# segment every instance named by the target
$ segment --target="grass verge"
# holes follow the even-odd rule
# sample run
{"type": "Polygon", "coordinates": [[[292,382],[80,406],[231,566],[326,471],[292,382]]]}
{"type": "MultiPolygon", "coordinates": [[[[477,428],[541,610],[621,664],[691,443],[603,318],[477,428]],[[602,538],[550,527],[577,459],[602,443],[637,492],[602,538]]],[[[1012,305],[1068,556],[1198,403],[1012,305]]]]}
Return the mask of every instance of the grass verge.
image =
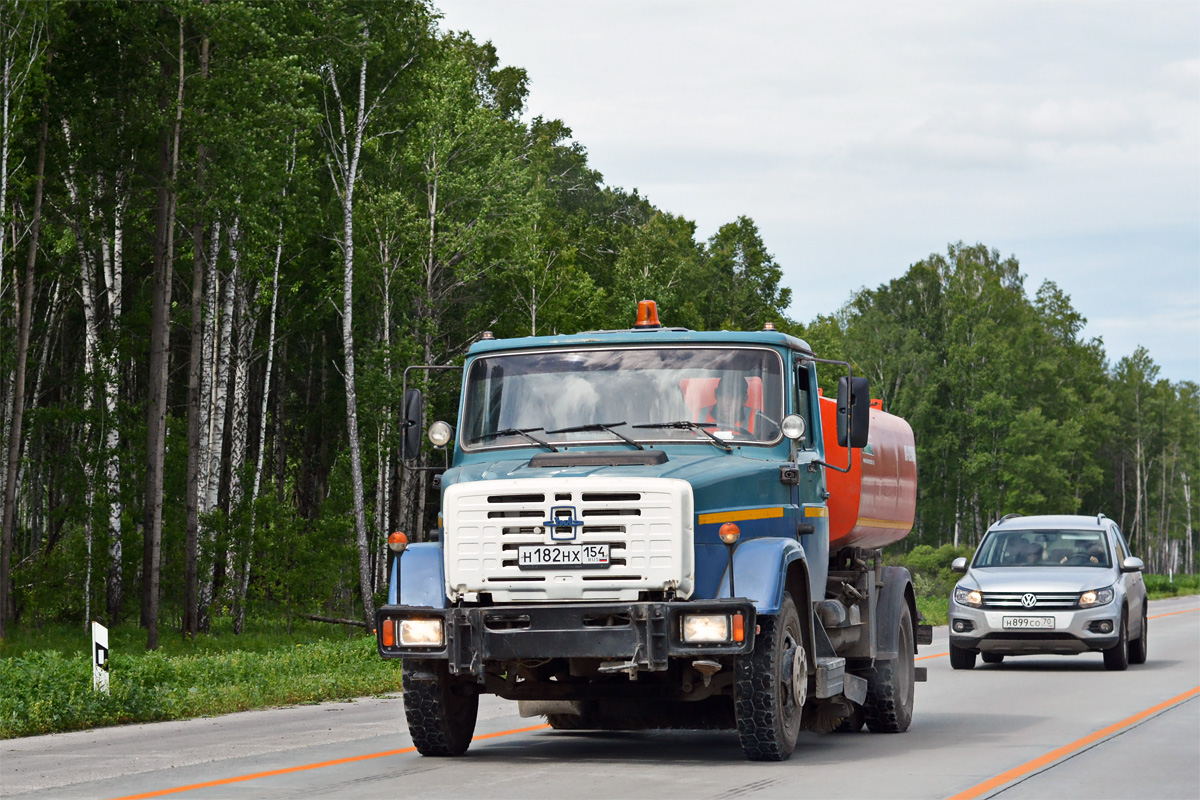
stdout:
{"type": "Polygon", "coordinates": [[[80,651],[5,644],[16,653],[0,658],[0,739],[139,722],[186,719],[252,709],[382,694],[400,690],[400,662],[380,659],[373,636],[365,634],[328,636],[316,634],[297,644],[295,635],[285,644],[276,643],[272,635],[200,637],[195,643],[177,643],[155,652],[117,647],[115,640],[137,636],[136,630],[110,637],[110,694],[93,692],[89,639],[80,651]]]}

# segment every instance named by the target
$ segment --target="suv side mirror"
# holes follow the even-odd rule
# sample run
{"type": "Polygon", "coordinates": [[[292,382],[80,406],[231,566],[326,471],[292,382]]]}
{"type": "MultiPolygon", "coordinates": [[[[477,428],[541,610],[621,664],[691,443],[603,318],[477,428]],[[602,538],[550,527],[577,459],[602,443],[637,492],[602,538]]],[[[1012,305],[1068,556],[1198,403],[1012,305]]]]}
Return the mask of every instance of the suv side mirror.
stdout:
{"type": "Polygon", "coordinates": [[[413,388],[406,391],[403,400],[403,418],[400,423],[401,429],[402,457],[406,460],[411,460],[419,457],[421,445],[421,428],[423,413],[423,398],[420,389],[413,388]]]}
{"type": "Polygon", "coordinates": [[[864,377],[843,377],[839,379],[837,395],[837,433],[839,446],[846,447],[849,436],[849,448],[861,448],[867,445],[869,431],[870,409],[869,380],[864,377]]]}
{"type": "Polygon", "coordinates": [[[1145,566],[1143,561],[1138,558],[1130,556],[1123,559],[1120,569],[1122,573],[1140,572],[1144,570],[1145,566]]]}
{"type": "Polygon", "coordinates": [[[964,557],[956,557],[951,563],[950,567],[953,572],[962,573],[967,573],[967,559],[964,557]]]}

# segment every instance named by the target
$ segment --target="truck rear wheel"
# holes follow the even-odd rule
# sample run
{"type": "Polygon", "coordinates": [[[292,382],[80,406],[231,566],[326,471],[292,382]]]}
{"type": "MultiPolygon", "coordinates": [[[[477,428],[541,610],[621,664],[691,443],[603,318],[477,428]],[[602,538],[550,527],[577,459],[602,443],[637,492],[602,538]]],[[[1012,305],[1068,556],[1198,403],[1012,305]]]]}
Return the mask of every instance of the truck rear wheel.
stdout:
{"type": "Polygon", "coordinates": [[[756,636],[754,652],[738,658],[735,688],[735,715],[741,743],[746,758],[758,761],[785,761],[793,752],[800,728],[803,707],[807,698],[808,672],[808,656],[803,645],[802,629],[796,607],[790,595],[785,592],[778,616],[760,616],[758,620],[762,631],[756,636]]]}
{"type": "Polygon", "coordinates": [[[402,674],[403,696],[410,736],[418,752],[427,756],[455,756],[463,754],[469,747],[476,726],[479,698],[474,685],[450,675],[447,661],[418,661],[405,659],[402,674]],[[421,677],[431,673],[435,676],[431,681],[421,677]]]}
{"type": "Polygon", "coordinates": [[[867,696],[863,708],[865,721],[870,731],[877,733],[900,733],[906,731],[911,723],[915,688],[915,677],[913,631],[910,610],[905,602],[900,613],[896,658],[877,662],[868,681],[867,696]]]}

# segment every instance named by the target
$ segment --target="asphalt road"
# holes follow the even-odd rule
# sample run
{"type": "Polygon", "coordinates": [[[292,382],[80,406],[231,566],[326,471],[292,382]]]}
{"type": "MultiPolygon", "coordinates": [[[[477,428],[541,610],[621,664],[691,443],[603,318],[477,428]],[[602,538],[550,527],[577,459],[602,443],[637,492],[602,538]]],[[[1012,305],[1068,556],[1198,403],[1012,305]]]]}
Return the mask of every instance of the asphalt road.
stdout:
{"type": "Polygon", "coordinates": [[[484,697],[475,741],[466,756],[458,759],[424,758],[413,751],[403,721],[402,701],[394,697],[254,712],[182,722],[129,726],[0,742],[0,794],[6,797],[79,798],[177,797],[186,800],[217,798],[566,798],[960,798],[989,797],[1100,800],[1104,798],[1200,798],[1200,597],[1185,597],[1151,603],[1149,662],[1120,674],[1104,671],[1101,655],[1021,658],[954,672],[946,659],[946,629],[936,629],[934,645],[921,648],[919,664],[929,668],[929,682],[918,684],[913,724],[907,734],[804,734],[791,760],[774,765],[744,761],[734,732],[573,733],[548,731],[538,719],[520,719],[515,704],[484,697]]]}

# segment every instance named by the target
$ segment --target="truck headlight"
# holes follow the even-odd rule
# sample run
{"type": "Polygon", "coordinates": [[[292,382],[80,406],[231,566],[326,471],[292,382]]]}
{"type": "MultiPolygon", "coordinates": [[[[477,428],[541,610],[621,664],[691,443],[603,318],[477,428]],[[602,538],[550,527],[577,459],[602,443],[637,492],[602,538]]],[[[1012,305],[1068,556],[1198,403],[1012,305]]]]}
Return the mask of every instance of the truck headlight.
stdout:
{"type": "Polygon", "coordinates": [[[688,644],[726,642],[730,641],[730,617],[726,614],[718,614],[706,615],[697,614],[683,616],[682,640],[688,644]]]}
{"type": "Polygon", "coordinates": [[[1086,591],[1081,594],[1079,600],[1079,606],[1083,608],[1105,605],[1113,600],[1114,594],[1112,587],[1107,587],[1098,589],[1086,591]]]}
{"type": "Polygon", "coordinates": [[[443,625],[441,619],[406,619],[399,621],[399,645],[404,646],[429,647],[439,647],[443,645],[444,641],[443,625]]]}
{"type": "Polygon", "coordinates": [[[977,608],[983,606],[981,593],[977,590],[971,590],[959,585],[954,588],[954,599],[956,603],[977,608]]]}

